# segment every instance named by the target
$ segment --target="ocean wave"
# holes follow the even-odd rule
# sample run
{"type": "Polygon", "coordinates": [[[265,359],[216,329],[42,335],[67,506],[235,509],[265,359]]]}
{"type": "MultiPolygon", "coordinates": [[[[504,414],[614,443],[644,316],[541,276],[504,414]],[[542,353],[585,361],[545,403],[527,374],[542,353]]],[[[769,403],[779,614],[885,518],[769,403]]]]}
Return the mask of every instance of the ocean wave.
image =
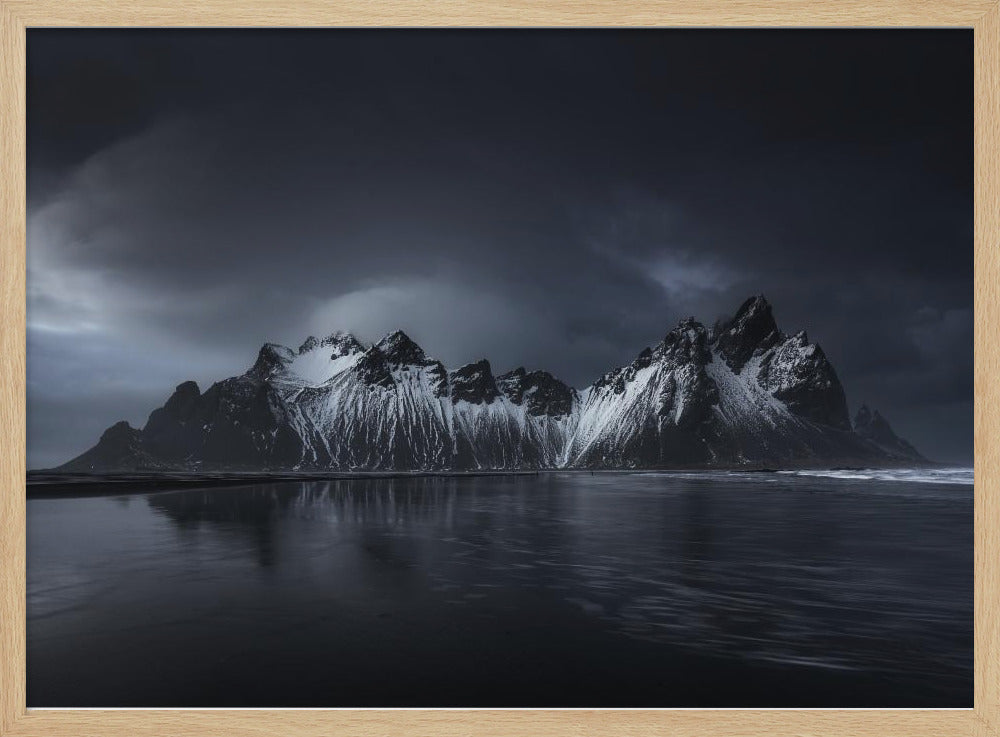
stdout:
{"type": "Polygon", "coordinates": [[[790,475],[855,480],[896,481],[916,483],[974,485],[974,468],[920,468],[916,469],[816,469],[779,471],[779,473],[790,475]]]}

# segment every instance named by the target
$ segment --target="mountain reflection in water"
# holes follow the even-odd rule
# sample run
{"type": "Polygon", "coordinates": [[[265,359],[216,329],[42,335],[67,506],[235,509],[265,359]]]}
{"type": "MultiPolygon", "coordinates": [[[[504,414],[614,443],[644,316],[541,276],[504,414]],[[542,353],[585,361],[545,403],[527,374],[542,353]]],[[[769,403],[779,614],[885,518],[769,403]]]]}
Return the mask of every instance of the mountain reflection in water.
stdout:
{"type": "Polygon", "coordinates": [[[28,701],[34,706],[970,706],[972,696],[972,487],[953,478],[871,478],[757,473],[556,473],[531,476],[386,478],[298,482],[110,497],[31,499],[28,503],[28,701]]]}

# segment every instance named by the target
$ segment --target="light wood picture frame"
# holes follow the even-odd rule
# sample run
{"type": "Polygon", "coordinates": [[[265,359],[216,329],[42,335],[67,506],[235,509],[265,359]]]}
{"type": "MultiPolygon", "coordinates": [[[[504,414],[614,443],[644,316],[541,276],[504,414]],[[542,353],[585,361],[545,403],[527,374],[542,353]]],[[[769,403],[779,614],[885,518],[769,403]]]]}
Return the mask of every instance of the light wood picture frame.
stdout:
{"type": "Polygon", "coordinates": [[[0,0],[0,347],[0,482],[0,735],[301,735],[367,734],[448,735],[579,735],[583,734],[676,735],[1000,735],[1000,488],[1000,353],[995,340],[1000,313],[1000,0],[878,0],[785,0],[774,4],[742,0],[544,0],[506,3],[457,0],[375,3],[364,0],[291,0],[281,3],[264,0],[175,0],[168,2],[109,0],[0,0]],[[974,29],[975,87],[975,604],[974,709],[936,710],[473,710],[451,709],[377,710],[54,710],[26,708],[25,308],[26,156],[26,29],[34,27],[613,27],[964,27],[974,29]]]}

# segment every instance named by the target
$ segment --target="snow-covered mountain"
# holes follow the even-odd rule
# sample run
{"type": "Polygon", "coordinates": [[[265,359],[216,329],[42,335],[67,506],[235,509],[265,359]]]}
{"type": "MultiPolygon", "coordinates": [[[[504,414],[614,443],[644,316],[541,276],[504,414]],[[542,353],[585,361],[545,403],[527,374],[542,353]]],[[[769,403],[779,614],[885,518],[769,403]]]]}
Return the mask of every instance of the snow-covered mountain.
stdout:
{"type": "Polygon", "coordinates": [[[822,349],[801,332],[790,337],[778,329],[767,301],[761,295],[747,300],[731,319],[709,329],[692,318],[684,320],[657,345],[644,349],[629,365],[610,371],[580,393],[544,371],[515,370],[496,376],[485,359],[450,372],[399,330],[367,348],[350,334],[335,333],[321,340],[310,337],[296,350],[267,343],[247,373],[221,381],[202,393],[194,382],[181,383],[163,406],[152,413],[141,431],[121,422],[108,429],[94,447],[58,469],[65,471],[116,471],[146,469],[450,470],[568,468],[643,468],[776,465],[887,464],[924,460],[909,444],[895,436],[885,419],[863,407],[852,429],[843,388],[822,349]]]}

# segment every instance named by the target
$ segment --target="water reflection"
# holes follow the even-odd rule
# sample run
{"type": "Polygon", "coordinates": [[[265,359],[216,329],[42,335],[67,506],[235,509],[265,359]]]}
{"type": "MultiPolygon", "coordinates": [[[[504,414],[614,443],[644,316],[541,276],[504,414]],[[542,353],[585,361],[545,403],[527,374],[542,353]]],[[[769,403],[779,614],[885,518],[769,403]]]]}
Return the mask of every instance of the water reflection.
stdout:
{"type": "Polygon", "coordinates": [[[666,705],[655,685],[671,680],[676,705],[789,703],[767,700],[780,682],[785,695],[823,674],[826,701],[796,701],[813,705],[966,705],[972,684],[972,487],[797,476],[618,474],[550,474],[528,477],[411,478],[317,481],[184,491],[129,498],[39,501],[29,537],[29,611],[36,663],[50,656],[67,674],[73,671],[59,656],[57,633],[72,633],[76,643],[99,642],[91,623],[128,619],[112,650],[135,637],[132,647],[193,676],[181,657],[194,641],[207,659],[205,677],[236,684],[243,675],[235,667],[276,669],[269,703],[302,704],[331,662],[350,664],[336,703],[392,705],[367,695],[365,678],[383,684],[387,668],[411,685],[393,703],[416,703],[428,676],[447,684],[461,705],[495,692],[493,703],[530,704],[524,672],[554,685],[569,705],[589,692],[604,705],[666,705]],[[662,666],[681,657],[724,659],[727,665],[688,664],[690,684],[732,681],[727,702],[686,690],[684,672],[665,674],[662,666]],[[89,513],[102,528],[101,545],[54,519],[83,520],[89,513]],[[104,592],[88,604],[93,620],[65,604],[92,589],[104,592]],[[791,685],[767,668],[803,669],[791,685]],[[612,668],[617,686],[588,675],[612,668]],[[295,665],[274,665],[274,658],[294,660],[295,665]]]}

